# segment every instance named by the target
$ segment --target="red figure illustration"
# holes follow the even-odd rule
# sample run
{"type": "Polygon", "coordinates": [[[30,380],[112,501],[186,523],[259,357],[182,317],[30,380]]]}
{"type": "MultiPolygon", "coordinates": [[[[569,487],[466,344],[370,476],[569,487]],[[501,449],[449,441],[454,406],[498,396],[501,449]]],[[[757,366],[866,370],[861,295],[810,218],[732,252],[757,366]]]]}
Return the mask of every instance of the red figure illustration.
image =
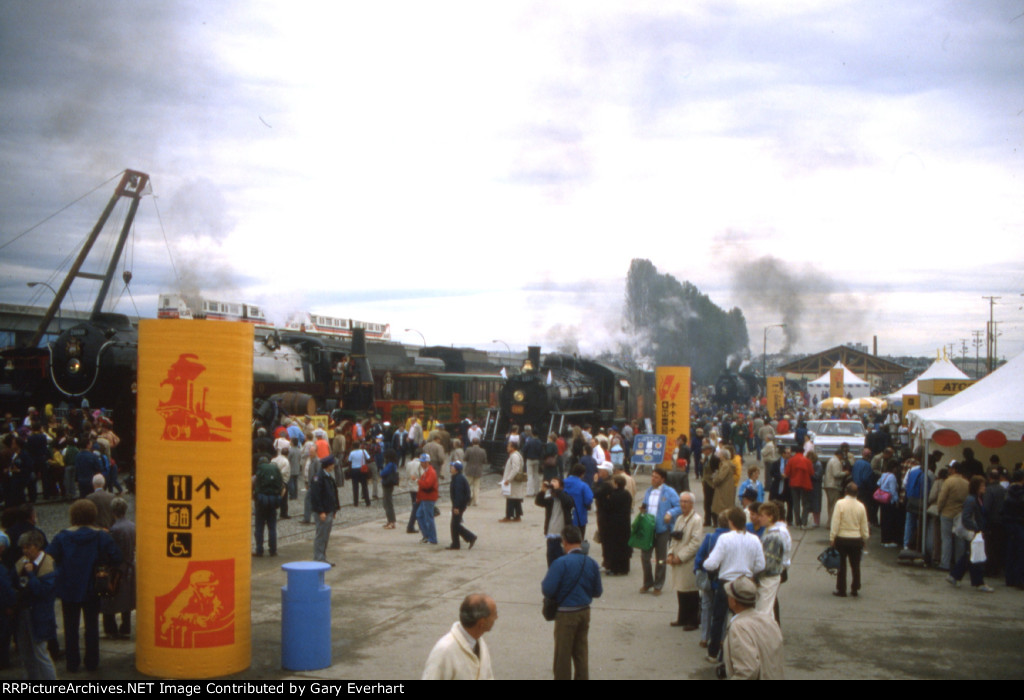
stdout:
{"type": "Polygon", "coordinates": [[[160,386],[171,385],[170,400],[159,402],[156,410],[165,419],[165,427],[161,437],[165,440],[196,441],[230,441],[231,416],[214,417],[206,409],[207,388],[203,387],[201,400],[196,402],[194,394],[196,378],[207,368],[198,362],[198,355],[183,352],[170,367],[166,378],[161,382],[160,386]]]}
{"type": "Polygon", "coordinates": [[[156,598],[156,646],[178,648],[207,648],[234,644],[234,559],[199,562],[190,562],[182,578],[170,592],[156,598]]]}

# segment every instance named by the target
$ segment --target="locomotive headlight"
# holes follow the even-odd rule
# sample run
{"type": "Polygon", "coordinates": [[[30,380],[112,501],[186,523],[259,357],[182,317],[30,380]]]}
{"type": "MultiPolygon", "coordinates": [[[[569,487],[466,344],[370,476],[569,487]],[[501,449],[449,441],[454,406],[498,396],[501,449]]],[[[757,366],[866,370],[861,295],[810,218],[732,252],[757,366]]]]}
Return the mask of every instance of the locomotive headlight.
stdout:
{"type": "Polygon", "coordinates": [[[525,393],[521,390],[514,390],[513,397],[514,401],[522,403],[525,399],[525,393]]]}
{"type": "Polygon", "coordinates": [[[82,367],[80,359],[74,358],[69,360],[67,364],[67,369],[70,374],[78,374],[81,370],[82,367]]]}

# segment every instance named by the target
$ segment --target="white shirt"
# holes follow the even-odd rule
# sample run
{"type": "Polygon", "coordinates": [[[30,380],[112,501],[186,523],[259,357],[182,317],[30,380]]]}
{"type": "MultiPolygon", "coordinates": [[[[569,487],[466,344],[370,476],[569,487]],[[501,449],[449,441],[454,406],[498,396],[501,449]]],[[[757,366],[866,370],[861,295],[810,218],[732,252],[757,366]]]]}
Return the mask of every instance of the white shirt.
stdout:
{"type": "Polygon", "coordinates": [[[760,539],[756,536],[745,531],[740,532],[731,531],[720,536],[704,565],[707,571],[719,571],[719,580],[727,582],[732,581],[742,576],[752,577],[765,568],[765,559],[760,539]]]}

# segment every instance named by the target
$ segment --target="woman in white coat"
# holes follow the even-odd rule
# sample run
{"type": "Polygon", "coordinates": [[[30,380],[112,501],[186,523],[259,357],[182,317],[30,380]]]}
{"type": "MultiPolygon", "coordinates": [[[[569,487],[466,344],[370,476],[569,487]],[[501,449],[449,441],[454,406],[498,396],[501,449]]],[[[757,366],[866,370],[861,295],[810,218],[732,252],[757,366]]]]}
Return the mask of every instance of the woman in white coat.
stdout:
{"type": "Polygon", "coordinates": [[[523,514],[522,503],[526,493],[526,485],[527,481],[524,469],[524,458],[518,450],[518,444],[509,441],[507,445],[508,457],[505,466],[502,479],[502,486],[503,492],[506,496],[506,516],[498,522],[520,522],[523,514]]]}

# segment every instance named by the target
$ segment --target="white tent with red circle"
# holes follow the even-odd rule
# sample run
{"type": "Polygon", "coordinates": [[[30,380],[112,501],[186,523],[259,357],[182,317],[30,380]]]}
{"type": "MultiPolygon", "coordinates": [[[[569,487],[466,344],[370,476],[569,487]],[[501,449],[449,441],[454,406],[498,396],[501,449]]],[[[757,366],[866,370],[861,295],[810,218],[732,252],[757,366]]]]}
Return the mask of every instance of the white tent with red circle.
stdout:
{"type": "Polygon", "coordinates": [[[929,444],[957,457],[964,447],[972,447],[978,459],[985,463],[991,454],[998,453],[1004,466],[1011,466],[1015,462],[1024,460],[1024,403],[1021,399],[1024,394],[1024,353],[1014,358],[1000,368],[963,391],[932,408],[911,411],[907,414],[912,432],[929,444]]]}

